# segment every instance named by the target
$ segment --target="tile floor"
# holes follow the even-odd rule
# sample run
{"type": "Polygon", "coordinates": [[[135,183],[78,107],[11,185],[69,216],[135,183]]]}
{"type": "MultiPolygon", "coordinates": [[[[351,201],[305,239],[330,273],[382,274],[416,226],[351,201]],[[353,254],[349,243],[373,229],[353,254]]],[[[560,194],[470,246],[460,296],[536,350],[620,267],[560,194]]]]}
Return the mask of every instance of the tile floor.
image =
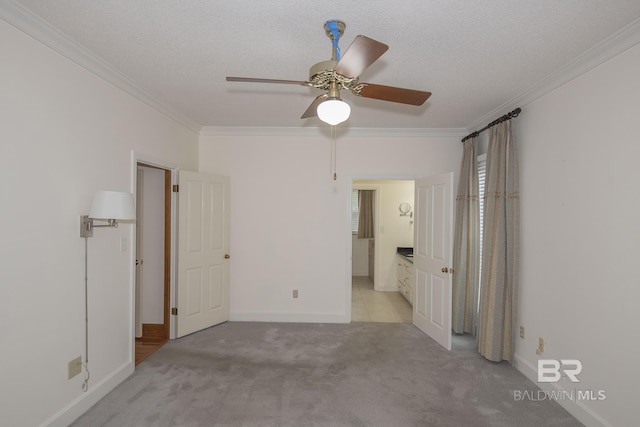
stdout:
{"type": "Polygon", "coordinates": [[[375,291],[372,282],[369,277],[363,276],[353,276],[352,281],[352,322],[376,322],[399,323],[412,323],[412,307],[402,295],[398,292],[387,292],[375,291]]]}

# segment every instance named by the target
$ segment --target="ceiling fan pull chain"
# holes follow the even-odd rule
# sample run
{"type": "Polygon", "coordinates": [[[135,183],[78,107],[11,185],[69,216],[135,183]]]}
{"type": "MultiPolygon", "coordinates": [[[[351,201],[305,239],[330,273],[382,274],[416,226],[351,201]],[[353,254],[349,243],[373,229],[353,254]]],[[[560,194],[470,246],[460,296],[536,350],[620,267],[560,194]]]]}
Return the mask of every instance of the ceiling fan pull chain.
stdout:
{"type": "Polygon", "coordinates": [[[333,180],[335,181],[337,180],[336,165],[336,127],[335,125],[331,125],[331,169],[333,180]]]}
{"type": "Polygon", "coordinates": [[[333,20],[331,21],[327,21],[326,24],[332,35],[331,40],[332,44],[336,51],[336,60],[340,61],[340,49],[338,45],[340,34],[337,20],[333,20]]]}

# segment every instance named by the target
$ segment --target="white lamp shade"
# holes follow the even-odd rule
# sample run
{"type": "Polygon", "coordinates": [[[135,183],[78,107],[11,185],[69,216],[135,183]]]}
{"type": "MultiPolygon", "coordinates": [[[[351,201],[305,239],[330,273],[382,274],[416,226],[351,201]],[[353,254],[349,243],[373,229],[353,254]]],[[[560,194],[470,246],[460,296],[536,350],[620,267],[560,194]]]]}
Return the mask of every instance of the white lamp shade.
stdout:
{"type": "Polygon", "coordinates": [[[336,125],[345,121],[349,118],[351,109],[347,103],[338,98],[330,98],[318,105],[317,110],[317,116],[323,121],[331,125],[336,125]]]}
{"type": "Polygon", "coordinates": [[[136,220],[135,206],[133,195],[130,193],[110,191],[97,191],[94,197],[88,218],[97,219],[136,220]]]}

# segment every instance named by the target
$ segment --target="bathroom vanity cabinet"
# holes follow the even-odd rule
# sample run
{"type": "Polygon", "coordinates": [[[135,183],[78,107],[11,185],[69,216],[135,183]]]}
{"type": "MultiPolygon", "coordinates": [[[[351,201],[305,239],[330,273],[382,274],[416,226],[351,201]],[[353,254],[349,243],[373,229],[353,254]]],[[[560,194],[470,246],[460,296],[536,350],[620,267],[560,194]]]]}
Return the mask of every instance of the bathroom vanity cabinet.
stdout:
{"type": "Polygon", "coordinates": [[[399,291],[407,300],[412,306],[413,304],[414,271],[415,271],[412,259],[399,253],[396,256],[396,266],[397,284],[399,291]]]}

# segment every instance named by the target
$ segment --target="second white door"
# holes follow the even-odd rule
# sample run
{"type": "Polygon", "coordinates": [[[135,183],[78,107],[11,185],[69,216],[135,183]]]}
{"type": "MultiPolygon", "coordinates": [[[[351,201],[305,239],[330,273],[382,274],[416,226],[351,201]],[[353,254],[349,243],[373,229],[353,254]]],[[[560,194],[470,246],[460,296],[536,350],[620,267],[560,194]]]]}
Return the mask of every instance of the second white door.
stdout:
{"type": "Polygon", "coordinates": [[[451,349],[452,280],[451,276],[453,220],[453,172],[416,180],[415,193],[414,261],[415,273],[413,313],[413,324],[447,349],[451,349]]]}
{"type": "Polygon", "coordinates": [[[177,336],[180,337],[229,320],[229,178],[186,171],[180,171],[179,176],[178,209],[178,236],[177,336]]]}

